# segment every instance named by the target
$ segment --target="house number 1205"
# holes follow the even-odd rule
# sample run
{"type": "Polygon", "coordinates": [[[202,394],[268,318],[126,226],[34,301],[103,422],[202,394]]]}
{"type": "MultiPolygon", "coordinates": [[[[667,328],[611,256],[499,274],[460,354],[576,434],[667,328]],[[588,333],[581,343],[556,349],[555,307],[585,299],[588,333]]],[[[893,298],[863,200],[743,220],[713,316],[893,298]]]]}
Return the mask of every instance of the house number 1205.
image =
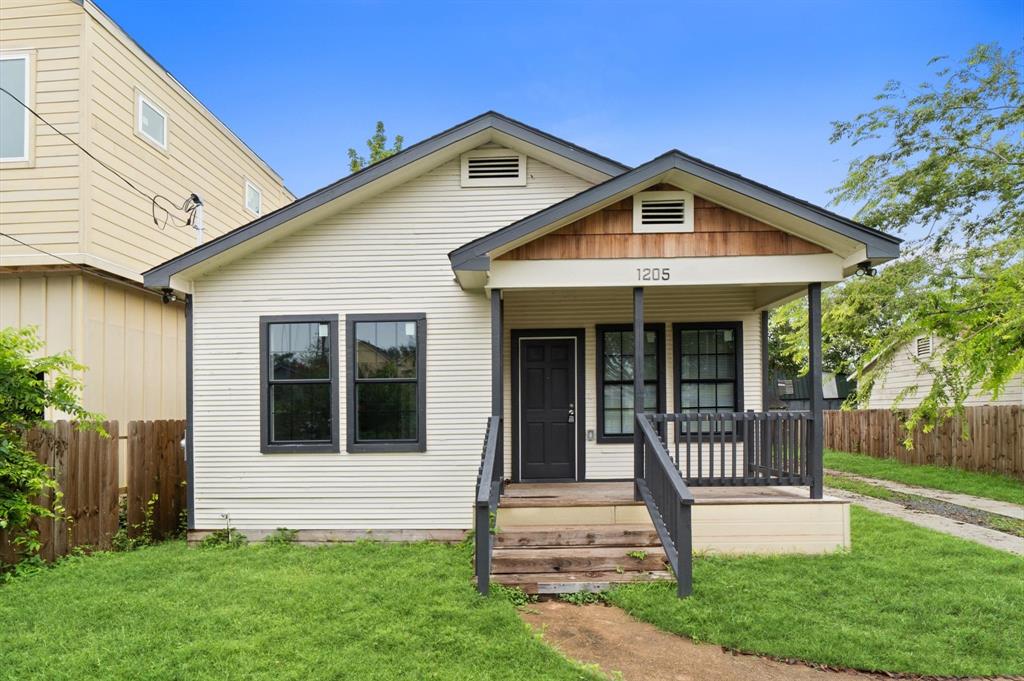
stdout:
{"type": "Polygon", "coordinates": [[[641,281],[668,281],[670,278],[670,272],[669,268],[636,268],[638,280],[641,281]]]}

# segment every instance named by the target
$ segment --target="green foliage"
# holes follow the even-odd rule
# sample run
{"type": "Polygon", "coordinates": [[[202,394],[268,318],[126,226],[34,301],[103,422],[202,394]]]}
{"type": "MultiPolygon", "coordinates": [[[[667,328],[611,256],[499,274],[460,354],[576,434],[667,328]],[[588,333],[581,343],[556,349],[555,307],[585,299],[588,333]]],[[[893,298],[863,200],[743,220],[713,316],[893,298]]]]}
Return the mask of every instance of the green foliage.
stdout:
{"type": "Polygon", "coordinates": [[[855,506],[851,508],[852,551],[818,556],[696,556],[694,563],[694,595],[678,600],[672,581],[619,586],[608,594],[611,602],[638,618],[671,632],[742,651],[833,666],[940,677],[1024,674],[1024,627],[1006,625],[1019,620],[1024,607],[1024,562],[1017,556],[882,516],[855,506]]]}
{"type": "MultiPolygon", "coordinates": [[[[864,404],[878,380],[915,337],[932,336],[939,340],[936,353],[915,361],[935,378],[906,423],[909,433],[919,422],[928,430],[943,419],[962,413],[965,400],[977,387],[997,398],[1013,376],[1024,370],[1024,140],[1024,95],[1020,89],[1021,52],[1004,52],[995,45],[979,45],[957,67],[945,66],[936,73],[936,82],[925,82],[908,95],[900,83],[889,83],[878,97],[881,106],[850,121],[834,123],[833,142],[845,141],[874,150],[851,163],[846,180],[834,190],[835,201],[862,203],[857,218],[869,225],[900,234],[916,228],[926,236],[905,245],[903,258],[882,268],[877,277],[856,278],[830,290],[823,298],[824,365],[827,370],[856,371],[858,379],[853,404],[864,404]]],[[[806,357],[806,311],[801,300],[778,309],[771,326],[782,347],[781,360],[802,364],[806,357]]],[[[913,387],[898,397],[903,400],[915,391],[913,387]]]]}
{"type": "Polygon", "coordinates": [[[907,464],[891,459],[880,459],[866,455],[826,450],[824,457],[825,468],[873,478],[893,481],[905,484],[972,495],[1011,503],[1024,504],[1024,482],[1005,475],[967,471],[941,466],[921,464],[907,464]]]}
{"type": "Polygon", "coordinates": [[[38,437],[45,438],[52,450],[66,445],[51,435],[44,420],[47,409],[53,409],[78,422],[79,429],[103,432],[100,415],[86,411],[79,402],[81,383],[73,374],[85,369],[65,353],[48,356],[38,355],[45,345],[36,337],[34,328],[0,328],[0,529],[6,530],[22,557],[36,554],[40,548],[38,533],[32,526],[34,518],[55,517],[63,513],[60,490],[49,469],[38,462],[32,447],[40,443],[28,443],[29,432],[36,428],[38,437]],[[54,503],[49,507],[39,502],[40,496],[50,491],[55,493],[54,503]]]}
{"type": "Polygon", "coordinates": [[[558,596],[559,600],[577,606],[608,603],[608,595],[604,592],[600,592],[578,591],[580,592],[563,593],[558,596]]]}
{"type": "Polygon", "coordinates": [[[129,524],[127,517],[127,496],[119,497],[119,524],[118,529],[112,538],[112,551],[128,551],[154,544],[155,508],[160,496],[154,493],[145,505],[143,524],[129,524]]]}
{"type": "Polygon", "coordinates": [[[294,544],[297,540],[298,530],[281,527],[276,529],[265,538],[264,543],[271,545],[283,545],[294,544]]]}
{"type": "Polygon", "coordinates": [[[348,154],[350,171],[354,173],[366,167],[389,157],[400,151],[404,142],[403,136],[395,135],[391,147],[387,148],[388,138],[385,132],[385,127],[383,121],[377,121],[375,132],[366,142],[369,158],[359,155],[355,148],[348,148],[348,154]]]}
{"type": "Polygon", "coordinates": [[[648,555],[647,551],[641,550],[633,550],[626,553],[627,557],[638,561],[642,561],[646,559],[648,555]]]}
{"type": "Polygon", "coordinates": [[[489,586],[491,597],[498,598],[506,600],[514,606],[518,608],[522,607],[537,601],[537,597],[526,593],[519,587],[511,586],[495,583],[491,583],[489,586]]]}
{"type": "Polygon", "coordinates": [[[231,548],[240,548],[246,546],[248,542],[247,537],[240,532],[229,527],[222,529],[214,530],[199,543],[200,548],[224,547],[231,548]]]}
{"type": "Polygon", "coordinates": [[[191,549],[174,540],[129,553],[104,553],[0,586],[0,679],[216,679],[220,681],[289,681],[303,679],[348,679],[367,681],[406,679],[593,681],[605,678],[565,659],[524,625],[511,604],[501,598],[480,598],[472,583],[472,568],[461,549],[443,544],[366,542],[311,548],[296,545],[233,551],[191,549]]]}

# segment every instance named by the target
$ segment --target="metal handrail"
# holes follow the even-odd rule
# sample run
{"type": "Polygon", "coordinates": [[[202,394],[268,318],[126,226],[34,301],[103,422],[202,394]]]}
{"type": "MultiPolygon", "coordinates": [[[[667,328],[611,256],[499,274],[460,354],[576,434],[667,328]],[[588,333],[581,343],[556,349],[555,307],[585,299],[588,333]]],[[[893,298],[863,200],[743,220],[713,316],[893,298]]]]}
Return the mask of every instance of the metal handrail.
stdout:
{"type": "Polygon", "coordinates": [[[493,538],[491,534],[491,514],[496,511],[500,500],[502,475],[501,457],[502,443],[502,417],[495,415],[488,419],[487,427],[476,488],[474,519],[475,565],[477,588],[482,595],[488,595],[493,545],[493,538]]]}
{"type": "Polygon", "coordinates": [[[635,482],[640,498],[644,501],[677,579],[677,596],[682,597],[692,594],[692,508],[694,498],[675,463],[671,458],[657,431],[651,415],[637,413],[636,418],[637,427],[643,438],[644,450],[644,464],[642,472],[635,482]]]}

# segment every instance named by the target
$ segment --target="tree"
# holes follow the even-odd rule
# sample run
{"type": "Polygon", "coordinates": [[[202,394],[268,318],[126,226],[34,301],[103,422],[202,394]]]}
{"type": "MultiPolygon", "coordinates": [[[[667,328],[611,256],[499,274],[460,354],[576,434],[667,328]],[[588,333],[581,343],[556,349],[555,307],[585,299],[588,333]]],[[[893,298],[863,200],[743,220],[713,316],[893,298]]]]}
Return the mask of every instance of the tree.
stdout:
{"type": "Polygon", "coordinates": [[[77,422],[79,428],[103,432],[100,416],[84,410],[79,401],[81,384],[72,373],[84,369],[67,353],[37,357],[43,346],[32,328],[0,330],[0,530],[6,530],[14,546],[23,554],[33,554],[39,550],[38,532],[32,527],[32,520],[39,517],[53,517],[62,512],[59,489],[48,468],[37,461],[36,455],[27,445],[27,435],[34,429],[40,429],[44,436],[48,433],[44,419],[46,408],[56,409],[77,422]],[[51,508],[40,504],[39,496],[48,490],[56,491],[56,500],[51,508]]]}
{"type": "Polygon", "coordinates": [[[388,139],[385,133],[385,127],[383,121],[377,121],[375,132],[365,143],[369,151],[369,159],[359,155],[355,148],[348,148],[348,154],[350,171],[354,173],[366,167],[389,157],[400,151],[404,142],[403,136],[395,134],[392,146],[388,148],[388,139]]]}
{"type": "MultiPolygon", "coordinates": [[[[831,143],[844,142],[873,150],[851,162],[846,179],[833,191],[835,202],[861,203],[857,218],[871,227],[902,234],[920,231],[924,235],[907,243],[902,258],[883,267],[876,278],[860,277],[830,290],[823,300],[823,333],[827,339],[843,339],[859,377],[855,402],[864,403],[876,381],[908,343],[921,334],[941,338],[940,350],[929,358],[916,360],[936,378],[911,415],[908,428],[922,421],[927,429],[946,417],[963,412],[964,401],[977,386],[997,396],[1014,375],[1024,370],[1024,98],[1020,88],[1021,52],[1005,52],[996,45],[978,45],[954,67],[943,57],[929,63],[942,65],[933,79],[908,94],[900,82],[890,82],[876,98],[882,105],[847,122],[834,122],[831,143]]],[[[777,311],[775,325],[793,327],[784,344],[789,358],[806,357],[806,321],[800,322],[799,305],[791,303],[777,311]]]]}

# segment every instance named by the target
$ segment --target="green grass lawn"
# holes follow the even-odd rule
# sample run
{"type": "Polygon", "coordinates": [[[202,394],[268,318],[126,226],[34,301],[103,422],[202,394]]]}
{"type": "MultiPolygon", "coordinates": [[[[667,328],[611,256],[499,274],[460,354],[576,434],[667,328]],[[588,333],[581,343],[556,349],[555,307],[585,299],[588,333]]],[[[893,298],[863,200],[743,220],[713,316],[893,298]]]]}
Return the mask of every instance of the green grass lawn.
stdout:
{"type": "Polygon", "coordinates": [[[1004,475],[966,471],[934,465],[914,465],[888,459],[881,459],[865,455],[826,450],[824,457],[825,468],[912,485],[966,494],[1024,505],[1024,482],[1004,475]]]}
{"type": "Polygon", "coordinates": [[[820,556],[728,557],[699,557],[694,564],[694,596],[677,600],[672,583],[637,584],[618,588],[610,593],[610,600],[634,615],[666,630],[739,650],[857,669],[936,675],[1024,674],[1024,559],[860,509],[851,507],[852,552],[820,556]]]}
{"type": "Polygon", "coordinates": [[[66,563],[36,575],[21,577],[0,588],[0,679],[220,679],[597,679],[595,675],[566,660],[531,634],[505,599],[480,599],[471,585],[470,553],[464,548],[430,544],[396,545],[363,543],[325,548],[254,546],[237,549],[189,549],[177,541],[128,553],[102,554],[66,563]]]}

